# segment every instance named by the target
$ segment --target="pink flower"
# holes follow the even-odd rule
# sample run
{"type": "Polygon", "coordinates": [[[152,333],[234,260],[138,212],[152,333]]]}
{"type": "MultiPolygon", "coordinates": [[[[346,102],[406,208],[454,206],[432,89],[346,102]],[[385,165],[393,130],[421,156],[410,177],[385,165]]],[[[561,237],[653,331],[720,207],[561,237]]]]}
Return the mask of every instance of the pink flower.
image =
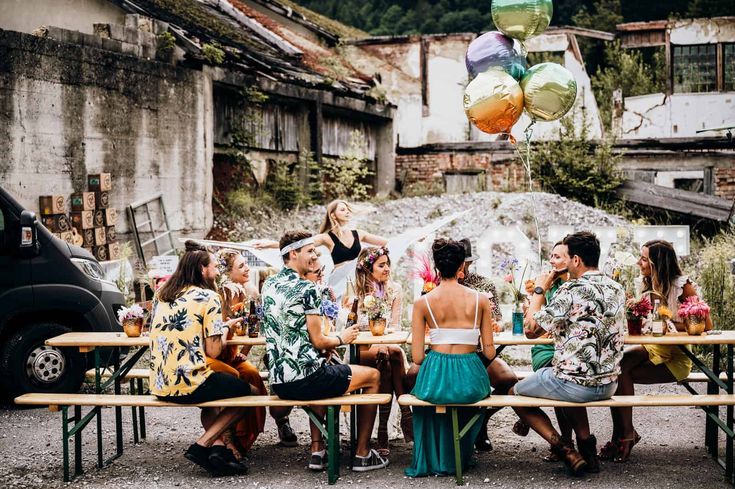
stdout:
{"type": "Polygon", "coordinates": [[[504,278],[505,282],[509,283],[513,283],[513,278],[512,274],[506,274],[504,278]]]}

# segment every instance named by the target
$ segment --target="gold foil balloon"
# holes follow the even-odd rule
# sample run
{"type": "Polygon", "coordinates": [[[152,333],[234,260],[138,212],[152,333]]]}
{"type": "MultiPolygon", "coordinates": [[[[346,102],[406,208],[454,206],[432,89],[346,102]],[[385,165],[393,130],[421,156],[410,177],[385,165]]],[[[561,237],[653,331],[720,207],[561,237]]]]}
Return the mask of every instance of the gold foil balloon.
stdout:
{"type": "Polygon", "coordinates": [[[498,29],[508,36],[522,41],[543,32],[549,26],[553,13],[553,7],[552,0],[492,0],[491,11],[493,22],[498,29]]]}
{"type": "Polygon", "coordinates": [[[511,76],[500,68],[492,68],[477,75],[466,87],[464,95],[464,106],[465,112],[470,121],[481,131],[492,134],[499,133],[508,133],[521,116],[523,109],[523,93],[517,81],[511,76]]]}
{"type": "Polygon", "coordinates": [[[563,117],[573,106],[576,98],[577,90],[577,84],[571,72],[564,67],[556,63],[541,63],[530,68],[520,82],[524,95],[525,108],[533,120],[553,121],[563,117]]]}

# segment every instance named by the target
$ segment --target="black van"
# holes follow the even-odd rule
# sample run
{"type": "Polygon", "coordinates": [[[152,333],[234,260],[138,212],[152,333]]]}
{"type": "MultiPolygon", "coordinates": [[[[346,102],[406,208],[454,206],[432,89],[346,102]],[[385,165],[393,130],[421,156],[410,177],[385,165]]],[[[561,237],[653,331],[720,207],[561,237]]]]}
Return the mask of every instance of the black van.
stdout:
{"type": "Polygon", "coordinates": [[[82,383],[87,366],[87,356],[73,349],[59,349],[44,345],[48,338],[70,331],[122,331],[116,316],[117,310],[124,305],[124,298],[115,283],[105,280],[101,266],[87,250],[61,241],[36,220],[35,213],[25,209],[0,186],[0,388],[2,397],[9,397],[28,392],[76,392],[82,383]]]}

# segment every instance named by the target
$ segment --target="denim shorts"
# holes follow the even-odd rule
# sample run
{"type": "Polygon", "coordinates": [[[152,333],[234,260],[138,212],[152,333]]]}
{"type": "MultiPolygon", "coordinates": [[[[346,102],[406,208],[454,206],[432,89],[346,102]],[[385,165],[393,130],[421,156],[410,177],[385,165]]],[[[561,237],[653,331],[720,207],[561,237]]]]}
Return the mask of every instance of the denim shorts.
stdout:
{"type": "Polygon", "coordinates": [[[540,369],[514,386],[514,392],[519,395],[573,402],[587,402],[608,399],[614,394],[617,388],[617,381],[595,387],[587,387],[574,382],[560,379],[555,376],[552,366],[540,369]]]}

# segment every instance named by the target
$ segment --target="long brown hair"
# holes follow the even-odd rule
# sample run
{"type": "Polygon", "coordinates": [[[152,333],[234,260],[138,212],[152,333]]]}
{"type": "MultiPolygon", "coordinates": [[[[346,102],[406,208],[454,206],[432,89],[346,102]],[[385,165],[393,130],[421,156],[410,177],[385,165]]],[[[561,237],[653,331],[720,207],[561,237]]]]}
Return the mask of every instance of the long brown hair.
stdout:
{"type": "Polygon", "coordinates": [[[215,290],[215,284],[204,277],[202,272],[202,268],[207,267],[210,263],[212,257],[209,250],[195,241],[189,239],[185,244],[185,252],[181,257],[175,271],[171,276],[157,292],[158,301],[170,303],[177,299],[185,288],[193,286],[211,290],[215,290]]]}
{"type": "Polygon", "coordinates": [[[338,199],[332,201],[327,205],[325,217],[319,229],[319,233],[325,233],[336,230],[335,234],[338,236],[341,234],[340,224],[332,216],[332,215],[340,203],[344,204],[351,212],[352,210],[351,206],[347,202],[343,200],[338,199]]]}
{"type": "MultiPolygon", "coordinates": [[[[667,302],[670,290],[676,278],[683,274],[680,268],[675,250],[671,243],[663,240],[650,240],[642,246],[647,248],[649,253],[649,263],[651,272],[649,276],[644,276],[642,280],[643,292],[654,291],[661,295],[663,302],[667,302]]],[[[665,304],[670,307],[673,305],[665,304]]]]}
{"type": "MultiPolygon", "coordinates": [[[[367,295],[374,291],[375,286],[375,282],[372,278],[372,275],[374,263],[365,260],[370,253],[374,253],[382,248],[375,247],[367,247],[362,249],[358,256],[355,277],[356,278],[355,289],[357,296],[362,300],[367,295]]],[[[388,265],[392,264],[386,249],[386,254],[380,256],[386,256],[388,260],[388,265]]],[[[387,288],[388,283],[384,284],[387,288]]]]}

